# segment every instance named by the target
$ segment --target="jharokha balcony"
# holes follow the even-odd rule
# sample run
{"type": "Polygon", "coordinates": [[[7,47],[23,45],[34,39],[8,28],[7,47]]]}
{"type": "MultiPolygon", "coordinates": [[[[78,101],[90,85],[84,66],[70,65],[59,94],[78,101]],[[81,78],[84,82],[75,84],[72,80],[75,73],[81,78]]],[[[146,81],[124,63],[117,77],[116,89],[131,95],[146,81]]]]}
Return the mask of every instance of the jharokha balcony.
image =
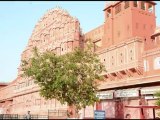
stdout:
{"type": "MultiPolygon", "coordinates": [[[[142,56],[144,48],[143,45],[142,38],[136,37],[129,39],[128,40],[116,45],[110,47],[99,52],[97,52],[102,63],[104,64],[107,71],[102,73],[105,77],[106,78],[105,83],[108,84],[113,83],[118,81],[116,80],[124,81],[124,83],[128,83],[128,79],[135,77],[142,76],[144,67],[143,66],[143,60],[142,56]]],[[[102,85],[101,88],[103,88],[102,85]]],[[[123,83],[122,85],[124,85],[123,83]]],[[[106,85],[105,86],[106,88],[106,85]]]]}

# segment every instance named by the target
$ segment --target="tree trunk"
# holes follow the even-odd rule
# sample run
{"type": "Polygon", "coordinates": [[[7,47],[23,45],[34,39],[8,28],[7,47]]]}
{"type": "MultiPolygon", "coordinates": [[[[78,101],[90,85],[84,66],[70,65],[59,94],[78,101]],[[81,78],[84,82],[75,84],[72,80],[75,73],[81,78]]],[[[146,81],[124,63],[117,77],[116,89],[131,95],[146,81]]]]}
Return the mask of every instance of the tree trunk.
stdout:
{"type": "Polygon", "coordinates": [[[78,111],[75,105],[68,105],[68,118],[78,118],[79,116],[78,115],[78,111]]]}
{"type": "Polygon", "coordinates": [[[87,107],[82,108],[84,109],[83,112],[84,112],[83,119],[85,118],[85,108],[87,107]]]}

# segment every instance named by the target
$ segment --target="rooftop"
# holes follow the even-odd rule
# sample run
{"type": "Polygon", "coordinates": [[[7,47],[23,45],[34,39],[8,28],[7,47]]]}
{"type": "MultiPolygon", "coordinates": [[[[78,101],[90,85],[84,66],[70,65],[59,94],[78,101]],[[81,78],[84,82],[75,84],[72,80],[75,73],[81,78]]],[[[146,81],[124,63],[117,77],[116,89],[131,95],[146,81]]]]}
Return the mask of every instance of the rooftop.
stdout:
{"type": "Polygon", "coordinates": [[[4,86],[10,84],[5,82],[0,82],[0,86],[4,86]]]}
{"type": "Polygon", "coordinates": [[[153,39],[158,36],[160,35],[160,26],[157,26],[155,30],[154,34],[152,34],[151,38],[153,39]]]}
{"type": "MultiPolygon", "coordinates": [[[[124,2],[122,1],[109,1],[111,2],[107,1],[105,7],[103,11],[110,7],[114,6],[121,2],[124,2]]],[[[145,1],[151,3],[155,5],[157,4],[153,1],[145,1]]]]}

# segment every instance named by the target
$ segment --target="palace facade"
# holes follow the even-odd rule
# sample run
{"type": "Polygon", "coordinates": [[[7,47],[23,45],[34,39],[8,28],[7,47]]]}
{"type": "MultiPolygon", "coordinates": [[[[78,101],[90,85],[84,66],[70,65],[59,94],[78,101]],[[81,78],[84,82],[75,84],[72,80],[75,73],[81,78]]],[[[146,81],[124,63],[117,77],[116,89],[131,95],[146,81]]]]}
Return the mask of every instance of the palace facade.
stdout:
{"type": "MultiPolygon", "coordinates": [[[[94,118],[94,110],[105,110],[106,114],[106,118],[118,118],[122,119],[125,118],[126,114],[131,114],[131,119],[150,118],[154,118],[158,110],[155,110],[151,108],[141,108],[140,106],[154,106],[157,98],[153,94],[158,90],[160,90],[160,27],[156,27],[155,7],[156,3],[152,1],[118,1],[107,4],[103,11],[105,18],[104,23],[96,28],[84,34],[82,33],[78,19],[73,17],[66,11],[60,8],[55,8],[48,11],[38,22],[35,26],[27,46],[21,56],[21,60],[27,59],[33,55],[31,51],[34,46],[37,46],[41,52],[47,50],[51,50],[60,55],[70,52],[76,47],[84,47],[88,39],[91,39],[94,44],[94,48],[93,51],[97,53],[101,61],[105,65],[107,72],[103,72],[102,75],[105,76],[105,80],[100,84],[98,93],[97,94],[101,102],[96,103],[94,107],[88,106],[84,109],[81,110],[82,116],[90,118],[94,118]]],[[[59,101],[55,100],[44,100],[39,94],[39,87],[34,83],[32,79],[24,78],[21,77],[22,72],[20,66],[18,69],[18,74],[17,78],[7,85],[0,85],[0,113],[25,114],[29,109],[34,114],[48,115],[48,110],[66,110],[68,105],[61,105],[59,101]]]]}

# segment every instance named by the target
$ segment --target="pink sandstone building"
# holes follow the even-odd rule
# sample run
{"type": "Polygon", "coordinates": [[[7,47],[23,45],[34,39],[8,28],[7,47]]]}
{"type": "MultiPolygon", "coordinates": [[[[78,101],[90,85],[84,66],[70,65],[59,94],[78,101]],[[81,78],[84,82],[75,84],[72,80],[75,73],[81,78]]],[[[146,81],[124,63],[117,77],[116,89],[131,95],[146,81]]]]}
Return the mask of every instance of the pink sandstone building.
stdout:
{"type": "MultiPolygon", "coordinates": [[[[154,118],[158,111],[151,108],[139,108],[135,106],[154,106],[157,98],[152,95],[158,90],[160,90],[160,27],[156,27],[155,7],[156,3],[152,1],[117,1],[106,5],[103,11],[104,11],[105,19],[103,24],[96,28],[84,34],[82,33],[78,19],[73,17],[66,11],[60,8],[55,8],[50,10],[39,20],[34,29],[27,45],[21,56],[21,59],[27,59],[32,56],[31,50],[36,45],[42,52],[46,50],[51,50],[60,55],[64,54],[71,51],[76,47],[85,47],[87,39],[91,39],[94,44],[94,51],[98,54],[101,61],[105,65],[107,72],[101,74],[105,76],[105,80],[100,84],[98,93],[97,94],[101,102],[95,103],[94,107],[88,106],[84,109],[81,110],[82,116],[89,118],[94,118],[94,110],[105,110],[106,114],[106,118],[118,118],[122,119],[125,118],[126,114],[131,114],[131,119],[150,118],[154,118]]],[[[0,114],[25,114],[29,109],[33,115],[34,114],[48,115],[48,110],[67,110],[67,105],[61,105],[59,101],[55,100],[44,100],[44,98],[39,95],[39,89],[38,85],[34,84],[33,80],[28,78],[21,78],[22,72],[20,66],[18,69],[18,74],[17,78],[7,85],[0,84],[0,114]]]]}

